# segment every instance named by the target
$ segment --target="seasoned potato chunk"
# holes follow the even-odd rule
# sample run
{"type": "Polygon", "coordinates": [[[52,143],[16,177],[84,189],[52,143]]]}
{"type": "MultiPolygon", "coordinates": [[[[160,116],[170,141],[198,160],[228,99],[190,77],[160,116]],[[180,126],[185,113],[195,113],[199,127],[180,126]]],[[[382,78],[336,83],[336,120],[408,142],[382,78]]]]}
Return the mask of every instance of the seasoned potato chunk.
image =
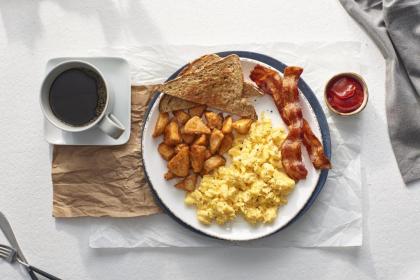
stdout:
{"type": "Polygon", "coordinates": [[[181,137],[186,144],[190,144],[194,142],[195,138],[195,135],[193,134],[186,134],[181,132],[181,137]]]}
{"type": "Polygon", "coordinates": [[[206,174],[219,167],[225,165],[226,161],[225,160],[222,156],[218,155],[214,155],[205,161],[203,170],[206,174]]]}
{"type": "Polygon", "coordinates": [[[187,134],[210,134],[211,132],[210,128],[204,124],[204,123],[200,117],[196,116],[193,117],[187,121],[184,127],[184,133],[187,134]]]}
{"type": "Polygon", "coordinates": [[[225,134],[230,134],[232,131],[232,125],[233,121],[231,116],[227,116],[229,117],[226,117],[223,123],[222,128],[222,132],[225,134]]]}
{"type": "Polygon", "coordinates": [[[174,148],[164,143],[160,143],[158,147],[158,151],[163,158],[168,161],[169,160],[170,160],[175,153],[175,152],[174,148]]]}
{"type": "Polygon", "coordinates": [[[196,140],[194,141],[194,145],[198,145],[207,146],[207,136],[205,134],[201,134],[203,135],[198,136],[196,140]]]}
{"type": "Polygon", "coordinates": [[[232,123],[232,128],[240,134],[247,134],[253,122],[253,120],[251,119],[241,119],[232,123]]]}
{"type": "Polygon", "coordinates": [[[225,153],[232,147],[233,143],[233,138],[232,134],[226,134],[223,139],[219,148],[219,152],[218,150],[219,155],[223,155],[225,153]]]}
{"type": "Polygon", "coordinates": [[[169,171],[165,173],[164,176],[165,180],[170,180],[176,177],[175,174],[174,174],[170,171],[169,171]]]}
{"type": "Polygon", "coordinates": [[[206,160],[210,158],[211,156],[212,158],[212,155],[210,151],[211,150],[206,149],[205,154],[205,158],[206,160]]]}
{"type": "Polygon", "coordinates": [[[194,172],[198,173],[201,172],[202,168],[203,168],[204,162],[206,159],[206,147],[199,145],[192,145],[190,150],[190,154],[191,166],[194,172]]]}
{"type": "Polygon", "coordinates": [[[174,146],[182,142],[182,139],[179,131],[179,127],[176,121],[172,120],[166,127],[165,130],[164,139],[164,143],[170,146],[174,146]]]}
{"type": "Polygon", "coordinates": [[[168,163],[167,166],[170,172],[179,177],[185,177],[188,175],[189,171],[190,163],[189,154],[189,150],[184,148],[185,149],[182,149],[174,156],[172,158],[168,163]]]}
{"type": "Polygon", "coordinates": [[[217,153],[218,150],[224,137],[224,135],[219,129],[215,128],[214,128],[210,136],[210,146],[209,144],[210,152],[213,154],[217,153]]]}
{"type": "Polygon", "coordinates": [[[177,110],[179,111],[174,111],[173,113],[180,126],[184,125],[190,118],[190,115],[182,110],[177,110]]]}
{"type": "Polygon", "coordinates": [[[180,149],[188,149],[189,151],[189,146],[183,143],[181,143],[177,145],[174,150],[176,152],[174,153],[178,153],[182,150],[180,149]]]}
{"type": "Polygon", "coordinates": [[[169,117],[169,113],[159,113],[159,116],[157,121],[155,125],[154,131],[152,135],[153,137],[157,137],[163,134],[167,125],[168,124],[170,119],[169,117]]]}
{"type": "Polygon", "coordinates": [[[195,174],[191,174],[181,181],[176,184],[175,185],[176,188],[182,189],[190,192],[194,190],[195,190],[197,179],[197,175],[195,174]]]}
{"type": "Polygon", "coordinates": [[[207,124],[210,129],[212,129],[216,128],[220,130],[222,128],[223,120],[223,116],[222,114],[218,114],[214,112],[210,111],[208,111],[204,113],[204,114],[207,121],[207,124]]]}

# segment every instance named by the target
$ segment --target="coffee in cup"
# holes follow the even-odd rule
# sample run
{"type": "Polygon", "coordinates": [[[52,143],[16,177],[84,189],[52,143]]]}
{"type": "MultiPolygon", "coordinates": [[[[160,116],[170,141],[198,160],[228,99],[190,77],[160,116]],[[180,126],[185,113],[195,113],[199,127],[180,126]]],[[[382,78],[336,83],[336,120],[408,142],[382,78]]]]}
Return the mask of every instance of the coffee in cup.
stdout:
{"type": "Polygon", "coordinates": [[[111,93],[100,71],[92,65],[88,63],[80,61],[66,61],[53,68],[47,75],[42,85],[41,92],[41,105],[45,116],[55,126],[63,130],[71,132],[78,132],[87,130],[97,126],[105,133],[116,139],[124,132],[125,128],[117,118],[110,111],[111,93]]]}
{"type": "Polygon", "coordinates": [[[83,126],[94,121],[100,116],[103,111],[106,99],[106,91],[104,83],[101,77],[94,72],[83,68],[73,68],[65,71],[56,77],[50,88],[49,95],[49,103],[53,113],[57,118],[66,123],[73,126],[83,126]]]}

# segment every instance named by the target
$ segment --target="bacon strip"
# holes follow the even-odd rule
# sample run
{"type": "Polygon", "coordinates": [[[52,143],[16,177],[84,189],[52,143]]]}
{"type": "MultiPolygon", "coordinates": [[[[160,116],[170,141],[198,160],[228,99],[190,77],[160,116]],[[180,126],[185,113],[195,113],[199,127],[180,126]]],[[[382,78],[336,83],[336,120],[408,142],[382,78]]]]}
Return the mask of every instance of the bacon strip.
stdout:
{"type": "Polygon", "coordinates": [[[302,113],[299,102],[297,83],[303,69],[298,67],[289,67],[285,69],[284,80],[274,71],[261,66],[257,65],[251,73],[250,78],[265,92],[269,92],[272,96],[282,118],[288,126],[289,133],[282,145],[281,149],[282,161],[283,166],[288,176],[296,180],[304,179],[307,175],[307,171],[302,161],[301,151],[302,139],[302,132],[303,122],[302,113]]]}
{"type": "MultiPolygon", "coordinates": [[[[293,116],[293,114],[299,114],[297,109],[292,105],[286,105],[287,96],[284,95],[283,87],[288,85],[290,91],[290,86],[295,87],[294,95],[298,92],[297,85],[297,80],[292,79],[290,83],[286,76],[286,70],[288,73],[297,71],[296,67],[287,67],[285,70],[285,78],[286,82],[285,84],[280,75],[275,71],[257,64],[251,73],[250,77],[264,93],[272,95],[272,96],[282,118],[289,127],[290,125],[290,118],[295,118],[300,116],[293,116]],[[289,111],[289,116],[285,113],[289,111]]],[[[302,126],[302,132],[301,136],[304,144],[308,151],[311,160],[315,168],[322,169],[331,168],[330,160],[326,157],[321,143],[314,134],[306,120],[302,118],[303,123],[302,126]]],[[[293,168],[300,170],[299,174],[302,176],[303,172],[298,166],[293,168]]],[[[298,157],[300,152],[293,155],[294,158],[298,157]]],[[[289,164],[300,165],[294,162],[289,164]]],[[[290,156],[287,152],[285,156],[290,156]]],[[[293,178],[289,173],[287,174],[293,178]]]]}
{"type": "Polygon", "coordinates": [[[307,150],[312,163],[316,169],[330,169],[331,165],[330,161],[326,156],[322,144],[314,134],[309,125],[307,121],[303,118],[303,143],[307,150]]]}

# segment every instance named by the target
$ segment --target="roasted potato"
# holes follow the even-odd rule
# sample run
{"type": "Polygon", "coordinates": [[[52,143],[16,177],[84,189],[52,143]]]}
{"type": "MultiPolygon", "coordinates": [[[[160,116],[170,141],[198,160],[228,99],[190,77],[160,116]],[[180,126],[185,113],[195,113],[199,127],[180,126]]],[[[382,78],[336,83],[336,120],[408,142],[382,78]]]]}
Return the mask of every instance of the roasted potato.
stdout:
{"type": "Polygon", "coordinates": [[[218,153],[220,155],[222,155],[228,151],[232,146],[233,142],[233,138],[232,134],[226,134],[223,139],[219,148],[218,153]]]}
{"type": "Polygon", "coordinates": [[[175,146],[183,141],[182,140],[179,130],[179,127],[176,121],[172,120],[166,127],[165,130],[164,139],[164,143],[170,146],[175,146]]]}
{"type": "Polygon", "coordinates": [[[214,128],[210,136],[210,145],[209,143],[210,152],[213,154],[217,153],[218,150],[224,137],[224,135],[219,129],[215,128],[214,128]]]}
{"type": "Polygon", "coordinates": [[[195,138],[195,135],[193,134],[186,134],[181,132],[181,136],[183,140],[186,144],[190,144],[194,142],[195,138]]]}
{"type": "Polygon", "coordinates": [[[222,114],[218,114],[214,112],[210,111],[208,111],[204,113],[207,123],[208,127],[211,129],[212,129],[216,128],[220,130],[222,128],[223,120],[223,116],[222,114]]]}
{"type": "Polygon", "coordinates": [[[182,150],[180,149],[188,149],[189,151],[189,146],[183,143],[181,143],[177,145],[174,150],[176,152],[174,153],[178,153],[182,150]]]}
{"type": "Polygon", "coordinates": [[[205,154],[205,158],[206,160],[210,158],[211,156],[212,158],[212,155],[210,151],[211,150],[206,149],[205,154]]]}
{"type": "Polygon", "coordinates": [[[240,119],[232,123],[232,128],[240,134],[247,134],[253,122],[253,120],[251,119],[240,119]]]}
{"type": "Polygon", "coordinates": [[[200,117],[196,116],[194,116],[185,123],[184,130],[183,130],[185,134],[210,134],[211,132],[210,128],[206,126],[200,117]]]}
{"type": "Polygon", "coordinates": [[[163,158],[168,161],[175,155],[175,149],[172,147],[164,143],[160,143],[158,147],[158,151],[163,158]]]}
{"type": "Polygon", "coordinates": [[[176,155],[172,157],[172,159],[168,162],[167,166],[170,172],[179,177],[186,177],[189,173],[190,162],[189,155],[189,150],[187,149],[181,149],[176,155]]]}
{"type": "Polygon", "coordinates": [[[157,121],[155,125],[154,131],[152,135],[153,137],[157,137],[163,134],[167,125],[168,124],[170,119],[169,117],[169,113],[159,113],[159,116],[157,121]]]}
{"type": "Polygon", "coordinates": [[[201,134],[203,135],[198,136],[196,140],[195,140],[193,144],[196,145],[208,146],[207,145],[207,136],[205,134],[201,134]]]}
{"type": "Polygon", "coordinates": [[[222,128],[222,132],[225,134],[230,134],[232,131],[232,118],[233,117],[230,116],[226,117],[223,123],[222,128]]]}
{"type": "Polygon", "coordinates": [[[176,177],[175,174],[174,174],[170,171],[169,171],[165,173],[164,176],[165,180],[170,180],[176,177]]]}
{"type": "Polygon", "coordinates": [[[201,117],[206,109],[208,107],[205,105],[199,105],[189,109],[189,114],[192,116],[190,117],[196,116],[201,117]]]}
{"type": "Polygon", "coordinates": [[[202,168],[203,168],[204,162],[206,159],[206,151],[207,151],[206,147],[199,145],[192,145],[190,149],[190,158],[192,170],[197,173],[201,172],[202,168]]]}
{"type": "Polygon", "coordinates": [[[176,110],[178,111],[174,111],[173,113],[180,126],[184,125],[190,118],[190,115],[182,110],[176,110]]]}
{"type": "Polygon", "coordinates": [[[206,174],[219,167],[225,165],[226,161],[225,160],[222,156],[219,155],[215,155],[211,157],[204,162],[204,166],[203,170],[206,174]]]}
{"type": "Polygon", "coordinates": [[[181,181],[176,184],[175,185],[176,188],[182,189],[190,192],[194,190],[196,186],[197,179],[197,175],[195,174],[191,174],[181,181]]]}

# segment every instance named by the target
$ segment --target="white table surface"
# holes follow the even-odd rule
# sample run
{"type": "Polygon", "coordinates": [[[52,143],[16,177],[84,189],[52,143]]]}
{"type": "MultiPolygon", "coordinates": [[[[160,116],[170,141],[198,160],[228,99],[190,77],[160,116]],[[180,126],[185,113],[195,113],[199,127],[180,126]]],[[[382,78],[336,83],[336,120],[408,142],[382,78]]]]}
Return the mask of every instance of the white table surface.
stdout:
{"type": "MultiPolygon", "coordinates": [[[[241,1],[164,1],[160,0],[148,1],[74,1],[0,0],[0,155],[0,208],[9,218],[25,254],[30,261],[66,279],[269,279],[420,279],[420,189],[420,182],[407,187],[403,184],[391,148],[387,132],[384,100],[385,96],[384,81],[385,62],[378,50],[364,32],[347,14],[336,0],[309,1],[305,0],[241,1]],[[300,41],[332,41],[336,40],[358,40],[362,42],[366,53],[364,61],[370,70],[366,76],[371,96],[368,106],[362,117],[364,121],[363,165],[367,181],[363,191],[364,223],[364,245],[358,248],[304,249],[294,248],[272,249],[219,248],[209,249],[173,249],[93,250],[88,247],[89,219],[76,219],[69,221],[56,221],[51,215],[51,199],[52,193],[49,148],[42,135],[42,117],[38,101],[38,92],[47,59],[56,56],[83,56],[87,50],[110,46],[128,46],[154,44],[223,44],[243,42],[300,41]]],[[[21,269],[0,261],[0,279],[28,279],[21,269]]]]}

